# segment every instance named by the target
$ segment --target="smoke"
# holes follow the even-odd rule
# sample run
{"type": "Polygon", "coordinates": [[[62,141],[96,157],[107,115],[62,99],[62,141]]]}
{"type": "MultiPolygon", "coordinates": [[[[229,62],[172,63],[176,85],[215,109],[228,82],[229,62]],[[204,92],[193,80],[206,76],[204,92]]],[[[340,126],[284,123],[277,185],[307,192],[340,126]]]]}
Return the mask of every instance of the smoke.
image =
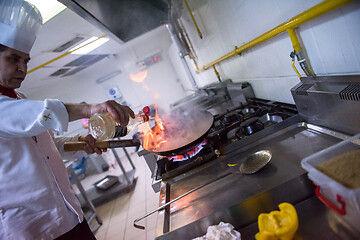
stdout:
{"type": "Polygon", "coordinates": [[[159,117],[160,117],[163,123],[165,130],[161,134],[161,138],[167,140],[158,148],[154,150],[157,152],[164,152],[174,150],[181,147],[185,146],[198,139],[202,136],[208,131],[211,126],[213,122],[213,117],[211,113],[202,110],[192,109],[190,110],[180,110],[165,114],[163,113],[159,113],[159,117]]]}

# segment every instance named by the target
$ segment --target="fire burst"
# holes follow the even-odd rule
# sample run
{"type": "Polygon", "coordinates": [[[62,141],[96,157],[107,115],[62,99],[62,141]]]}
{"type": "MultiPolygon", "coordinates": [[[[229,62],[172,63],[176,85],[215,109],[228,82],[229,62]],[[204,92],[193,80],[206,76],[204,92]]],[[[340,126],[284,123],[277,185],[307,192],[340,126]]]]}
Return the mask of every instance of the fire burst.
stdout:
{"type": "Polygon", "coordinates": [[[165,128],[162,121],[158,115],[157,106],[158,105],[154,104],[155,110],[155,116],[154,121],[155,119],[156,123],[155,127],[151,128],[150,127],[148,122],[139,126],[139,132],[143,142],[142,145],[144,149],[149,150],[155,150],[160,147],[163,143],[168,142],[163,138],[162,133],[165,129],[165,128]]]}

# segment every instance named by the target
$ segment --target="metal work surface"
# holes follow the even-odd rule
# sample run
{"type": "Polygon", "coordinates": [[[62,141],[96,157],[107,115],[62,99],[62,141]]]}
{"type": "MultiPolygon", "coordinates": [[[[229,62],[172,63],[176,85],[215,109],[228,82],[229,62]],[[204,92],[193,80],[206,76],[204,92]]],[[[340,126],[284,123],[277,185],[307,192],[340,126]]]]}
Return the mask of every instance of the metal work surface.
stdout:
{"type": "Polygon", "coordinates": [[[202,166],[172,179],[161,190],[160,200],[162,205],[199,186],[204,185],[214,179],[225,176],[214,182],[202,188],[171,204],[170,207],[159,213],[156,235],[161,239],[187,239],[205,234],[208,226],[217,224],[221,221],[229,222],[239,229],[256,222],[258,214],[276,209],[278,204],[282,202],[299,203],[310,197],[315,193],[313,187],[300,163],[303,158],[339,142],[348,136],[303,122],[296,122],[297,118],[292,118],[273,128],[270,127],[245,139],[233,143],[226,148],[223,156],[202,166]],[[239,172],[239,166],[248,156],[260,150],[268,150],[272,152],[272,159],[263,169],[252,175],[244,175],[239,172]],[[187,234],[185,238],[177,238],[183,234],[187,234]],[[238,164],[230,168],[228,164],[238,164]],[[171,238],[171,234],[181,234],[171,238]]]}
{"type": "MultiPolygon", "coordinates": [[[[288,196],[288,202],[294,204],[307,198],[312,196],[314,188],[305,175],[291,180],[280,185],[268,191],[257,194],[238,203],[223,209],[215,212],[210,215],[197,220],[191,223],[160,236],[156,239],[191,239],[199,236],[206,235],[207,227],[211,225],[216,225],[221,221],[230,223],[238,230],[243,228],[256,222],[258,215],[263,212],[268,212],[276,209],[278,204],[282,202],[282,199],[286,196],[288,196]],[[297,191],[302,193],[302,199],[298,200],[295,196],[297,191]]],[[[163,213],[159,215],[163,217],[163,213]]]]}

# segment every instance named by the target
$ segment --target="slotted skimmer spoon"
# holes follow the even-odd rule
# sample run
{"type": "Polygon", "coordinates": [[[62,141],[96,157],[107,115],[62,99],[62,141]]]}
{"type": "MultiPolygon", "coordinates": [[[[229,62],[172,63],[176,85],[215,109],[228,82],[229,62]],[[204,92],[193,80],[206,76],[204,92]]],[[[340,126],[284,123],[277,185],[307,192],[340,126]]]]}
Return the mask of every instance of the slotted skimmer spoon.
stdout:
{"type": "Polygon", "coordinates": [[[272,155],[271,151],[267,150],[262,150],[252,154],[247,158],[243,161],[239,168],[240,173],[245,174],[252,174],[258,171],[266,165],[271,160],[272,156],[272,155]]]}

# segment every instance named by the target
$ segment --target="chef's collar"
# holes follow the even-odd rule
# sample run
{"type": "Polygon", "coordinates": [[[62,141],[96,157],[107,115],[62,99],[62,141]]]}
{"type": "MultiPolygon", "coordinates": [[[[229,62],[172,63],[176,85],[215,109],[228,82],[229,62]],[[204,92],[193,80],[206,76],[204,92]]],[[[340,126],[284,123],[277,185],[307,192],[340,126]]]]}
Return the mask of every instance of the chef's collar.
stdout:
{"type": "Polygon", "coordinates": [[[12,98],[17,98],[17,96],[16,92],[12,89],[8,89],[1,86],[0,85],[0,90],[1,94],[12,98]]]}

